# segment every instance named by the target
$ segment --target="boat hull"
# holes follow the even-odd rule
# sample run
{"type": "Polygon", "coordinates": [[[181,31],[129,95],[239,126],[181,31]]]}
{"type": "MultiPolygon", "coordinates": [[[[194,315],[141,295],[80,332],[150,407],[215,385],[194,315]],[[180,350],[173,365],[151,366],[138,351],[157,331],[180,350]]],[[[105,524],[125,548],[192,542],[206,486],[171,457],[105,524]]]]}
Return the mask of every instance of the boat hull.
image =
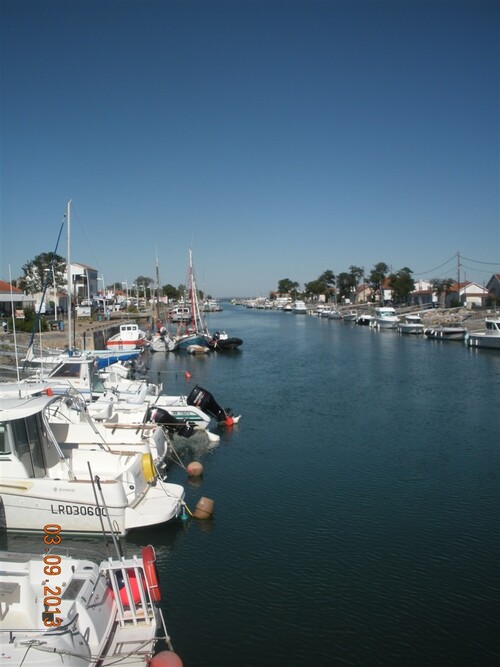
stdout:
{"type": "Polygon", "coordinates": [[[463,341],[465,340],[467,333],[467,329],[463,328],[447,327],[439,327],[434,329],[428,328],[424,330],[424,334],[427,338],[432,340],[463,341]]]}
{"type": "Polygon", "coordinates": [[[490,335],[483,333],[477,333],[473,334],[469,334],[467,342],[469,347],[483,348],[494,349],[500,349],[500,336],[496,335],[490,335]]]}

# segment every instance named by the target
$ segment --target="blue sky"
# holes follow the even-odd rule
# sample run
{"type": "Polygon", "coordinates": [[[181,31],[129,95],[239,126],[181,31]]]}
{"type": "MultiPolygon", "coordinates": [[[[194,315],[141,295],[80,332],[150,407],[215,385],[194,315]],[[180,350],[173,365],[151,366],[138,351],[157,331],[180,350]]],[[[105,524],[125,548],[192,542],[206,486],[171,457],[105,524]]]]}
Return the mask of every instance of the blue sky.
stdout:
{"type": "MultiPolygon", "coordinates": [[[[305,284],[329,269],[338,274],[355,264],[369,272],[377,262],[386,262],[394,271],[409,266],[416,278],[457,277],[457,252],[461,255],[461,276],[482,283],[500,269],[499,170],[499,5],[497,1],[298,2],[222,2],[1,0],[1,230],[0,279],[22,276],[22,265],[40,253],[54,250],[68,199],[72,199],[72,259],[95,267],[108,283],[126,281],[130,285],[138,275],[155,276],[155,261],[158,256],[161,284],[186,282],[188,250],[192,246],[198,286],[211,295],[267,295],[283,277],[305,284]]],[[[65,240],[57,251],[65,257],[65,240]]]]}

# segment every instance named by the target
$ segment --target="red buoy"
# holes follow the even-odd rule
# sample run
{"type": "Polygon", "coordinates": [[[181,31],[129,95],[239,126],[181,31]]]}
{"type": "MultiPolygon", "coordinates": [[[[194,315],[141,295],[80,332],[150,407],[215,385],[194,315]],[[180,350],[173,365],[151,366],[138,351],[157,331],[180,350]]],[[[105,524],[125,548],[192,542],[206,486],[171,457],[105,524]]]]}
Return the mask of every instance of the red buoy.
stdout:
{"type": "Polygon", "coordinates": [[[171,651],[161,651],[152,658],[149,663],[150,667],[183,667],[183,664],[179,656],[171,651]]]}
{"type": "Polygon", "coordinates": [[[231,426],[234,424],[234,420],[233,417],[229,416],[227,416],[225,420],[225,425],[227,426],[231,426]]]}
{"type": "Polygon", "coordinates": [[[203,473],[203,466],[200,462],[194,461],[190,463],[189,463],[186,469],[189,476],[192,477],[198,477],[202,475],[203,473]]]}
{"type": "MultiPolygon", "coordinates": [[[[134,604],[138,604],[141,598],[140,597],[139,587],[134,570],[128,570],[127,573],[133,600],[134,604]]],[[[128,595],[127,589],[125,583],[121,589],[120,587],[120,598],[124,606],[131,606],[128,595]]]]}

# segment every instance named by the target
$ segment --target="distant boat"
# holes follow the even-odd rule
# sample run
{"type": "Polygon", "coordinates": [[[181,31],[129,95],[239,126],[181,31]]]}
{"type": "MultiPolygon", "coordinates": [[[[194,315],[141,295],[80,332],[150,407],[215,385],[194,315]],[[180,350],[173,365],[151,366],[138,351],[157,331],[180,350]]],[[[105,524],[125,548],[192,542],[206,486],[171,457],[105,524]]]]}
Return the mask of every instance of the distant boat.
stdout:
{"type": "Polygon", "coordinates": [[[301,300],[296,300],[292,307],[292,312],[295,314],[307,314],[307,308],[305,303],[301,300]]]}
{"type": "Polygon", "coordinates": [[[202,309],[203,312],[219,312],[223,311],[223,307],[220,304],[216,299],[208,299],[203,302],[202,309]]]}
{"type": "Polygon", "coordinates": [[[397,323],[397,329],[399,333],[408,334],[418,335],[423,334],[424,330],[424,326],[421,319],[420,315],[412,315],[410,314],[405,316],[405,321],[397,323]]]}
{"type": "Polygon", "coordinates": [[[424,330],[424,334],[427,338],[432,340],[453,341],[464,341],[467,335],[467,330],[465,327],[455,326],[439,326],[441,327],[427,328],[424,330]]]}
{"type": "Polygon", "coordinates": [[[209,347],[215,350],[226,351],[232,351],[236,349],[243,344],[243,339],[236,337],[229,337],[225,331],[216,331],[209,342],[209,347]]]}
{"type": "Polygon", "coordinates": [[[191,248],[189,251],[189,300],[190,304],[189,311],[189,318],[182,324],[177,334],[172,336],[173,340],[173,350],[187,350],[191,346],[197,346],[208,347],[208,343],[211,338],[207,325],[201,313],[193,269],[192,254],[191,248]]]}
{"type": "Polygon", "coordinates": [[[485,348],[500,349],[500,318],[494,318],[490,317],[485,319],[485,331],[481,332],[469,333],[467,340],[468,345],[471,347],[478,347],[485,348]]]}
{"type": "Polygon", "coordinates": [[[399,323],[399,319],[394,308],[389,306],[380,306],[375,309],[375,325],[380,329],[395,329],[399,323]]]}
{"type": "Polygon", "coordinates": [[[121,324],[119,332],[109,338],[106,344],[108,350],[131,350],[142,349],[147,342],[147,336],[145,332],[139,329],[138,325],[134,323],[121,324]]]}

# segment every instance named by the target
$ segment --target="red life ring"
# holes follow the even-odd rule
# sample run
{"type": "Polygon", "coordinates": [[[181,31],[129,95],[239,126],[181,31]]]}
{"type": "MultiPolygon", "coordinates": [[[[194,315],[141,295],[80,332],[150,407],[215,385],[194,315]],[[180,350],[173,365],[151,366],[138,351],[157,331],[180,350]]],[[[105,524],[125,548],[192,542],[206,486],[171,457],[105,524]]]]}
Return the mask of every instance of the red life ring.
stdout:
{"type": "Polygon", "coordinates": [[[159,602],[161,599],[161,590],[160,590],[158,573],[156,565],[156,555],[153,546],[149,545],[142,549],[142,556],[145,576],[152,602],[159,602]]]}

